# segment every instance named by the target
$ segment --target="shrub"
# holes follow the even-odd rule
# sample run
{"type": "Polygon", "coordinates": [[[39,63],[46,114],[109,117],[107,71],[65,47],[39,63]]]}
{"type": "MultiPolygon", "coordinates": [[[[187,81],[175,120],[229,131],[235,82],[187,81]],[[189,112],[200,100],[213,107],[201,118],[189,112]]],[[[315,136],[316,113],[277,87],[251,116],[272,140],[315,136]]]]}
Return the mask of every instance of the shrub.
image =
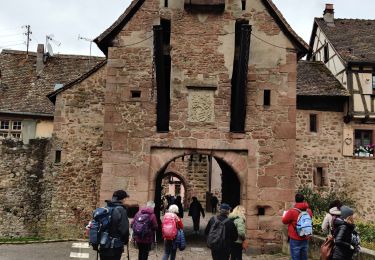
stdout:
{"type": "Polygon", "coordinates": [[[300,188],[298,192],[302,193],[305,197],[305,199],[309,204],[309,205],[313,212],[316,217],[324,217],[327,212],[328,212],[329,208],[329,204],[333,201],[339,199],[342,203],[343,205],[347,205],[353,208],[355,208],[355,204],[354,200],[349,197],[348,194],[342,191],[333,191],[322,193],[317,192],[308,187],[305,186],[300,188]]]}

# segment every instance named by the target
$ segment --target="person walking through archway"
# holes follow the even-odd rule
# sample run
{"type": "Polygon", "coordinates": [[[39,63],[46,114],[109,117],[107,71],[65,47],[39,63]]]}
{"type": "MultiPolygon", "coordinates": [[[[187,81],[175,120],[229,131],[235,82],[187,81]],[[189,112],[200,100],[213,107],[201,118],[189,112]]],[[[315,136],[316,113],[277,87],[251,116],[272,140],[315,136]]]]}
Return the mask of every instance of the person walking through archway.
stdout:
{"type": "Polygon", "coordinates": [[[245,209],[243,206],[239,205],[233,209],[232,213],[229,214],[229,219],[233,220],[237,230],[238,236],[237,240],[232,244],[231,249],[231,260],[242,260],[242,256],[243,244],[246,238],[246,222],[245,209]]]}
{"type": "Polygon", "coordinates": [[[200,218],[201,214],[204,219],[205,217],[205,213],[201,204],[197,198],[196,196],[192,197],[192,202],[190,205],[189,209],[189,213],[188,215],[192,217],[194,229],[194,233],[199,234],[200,220],[200,218]]]}
{"type": "Polygon", "coordinates": [[[211,193],[212,194],[211,199],[212,214],[216,214],[217,212],[217,208],[218,202],[219,202],[217,197],[213,194],[211,193]]]}

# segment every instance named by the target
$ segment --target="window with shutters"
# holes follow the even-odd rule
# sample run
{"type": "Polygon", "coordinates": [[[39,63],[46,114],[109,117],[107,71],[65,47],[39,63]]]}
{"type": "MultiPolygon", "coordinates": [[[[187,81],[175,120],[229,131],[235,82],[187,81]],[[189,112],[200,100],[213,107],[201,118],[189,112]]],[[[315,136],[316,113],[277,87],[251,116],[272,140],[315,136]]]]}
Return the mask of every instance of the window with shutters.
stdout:
{"type": "Polygon", "coordinates": [[[354,132],[354,154],[355,156],[368,157],[373,157],[374,155],[374,148],[375,146],[373,138],[373,131],[371,130],[356,129],[354,132]]]}

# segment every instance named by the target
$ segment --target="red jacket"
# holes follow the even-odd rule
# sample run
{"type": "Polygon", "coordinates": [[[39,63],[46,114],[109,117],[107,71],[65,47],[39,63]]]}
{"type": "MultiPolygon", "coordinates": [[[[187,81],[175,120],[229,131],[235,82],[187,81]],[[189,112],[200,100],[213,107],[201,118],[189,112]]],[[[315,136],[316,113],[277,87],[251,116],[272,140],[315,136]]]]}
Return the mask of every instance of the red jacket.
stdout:
{"type": "MultiPolygon", "coordinates": [[[[301,237],[297,234],[296,230],[297,220],[300,213],[300,212],[295,209],[291,208],[293,209],[288,210],[284,216],[282,217],[282,221],[284,224],[288,224],[288,235],[291,239],[298,240],[306,240],[309,238],[307,237],[301,237]]],[[[300,203],[296,203],[294,207],[299,209],[303,211],[307,211],[311,217],[313,216],[312,212],[309,208],[309,207],[308,203],[304,202],[300,203]]]]}

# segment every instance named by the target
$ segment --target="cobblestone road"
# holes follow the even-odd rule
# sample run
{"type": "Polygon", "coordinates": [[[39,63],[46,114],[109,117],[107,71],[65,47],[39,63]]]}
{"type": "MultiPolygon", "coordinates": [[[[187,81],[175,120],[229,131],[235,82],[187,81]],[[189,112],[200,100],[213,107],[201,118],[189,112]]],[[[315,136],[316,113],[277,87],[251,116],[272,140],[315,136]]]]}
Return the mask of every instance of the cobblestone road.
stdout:
{"type": "MultiPolygon", "coordinates": [[[[212,215],[208,213],[205,218],[201,218],[200,227],[200,234],[198,235],[193,233],[193,225],[191,217],[187,216],[186,211],[183,219],[185,236],[186,234],[187,248],[183,251],[178,251],[177,253],[176,260],[184,260],[182,259],[197,260],[203,259],[205,260],[212,259],[210,250],[205,246],[204,229],[212,215]]],[[[265,260],[278,259],[285,260],[290,259],[286,256],[280,255],[273,255],[249,256],[243,255],[244,260],[250,259],[265,260]]],[[[162,243],[157,246],[157,250],[155,249],[150,252],[149,259],[152,260],[161,259],[163,254],[163,245],[162,243]]],[[[138,250],[132,246],[130,246],[130,259],[137,259],[138,250]]],[[[127,256],[126,251],[123,255],[122,260],[126,260],[127,256]]]]}

